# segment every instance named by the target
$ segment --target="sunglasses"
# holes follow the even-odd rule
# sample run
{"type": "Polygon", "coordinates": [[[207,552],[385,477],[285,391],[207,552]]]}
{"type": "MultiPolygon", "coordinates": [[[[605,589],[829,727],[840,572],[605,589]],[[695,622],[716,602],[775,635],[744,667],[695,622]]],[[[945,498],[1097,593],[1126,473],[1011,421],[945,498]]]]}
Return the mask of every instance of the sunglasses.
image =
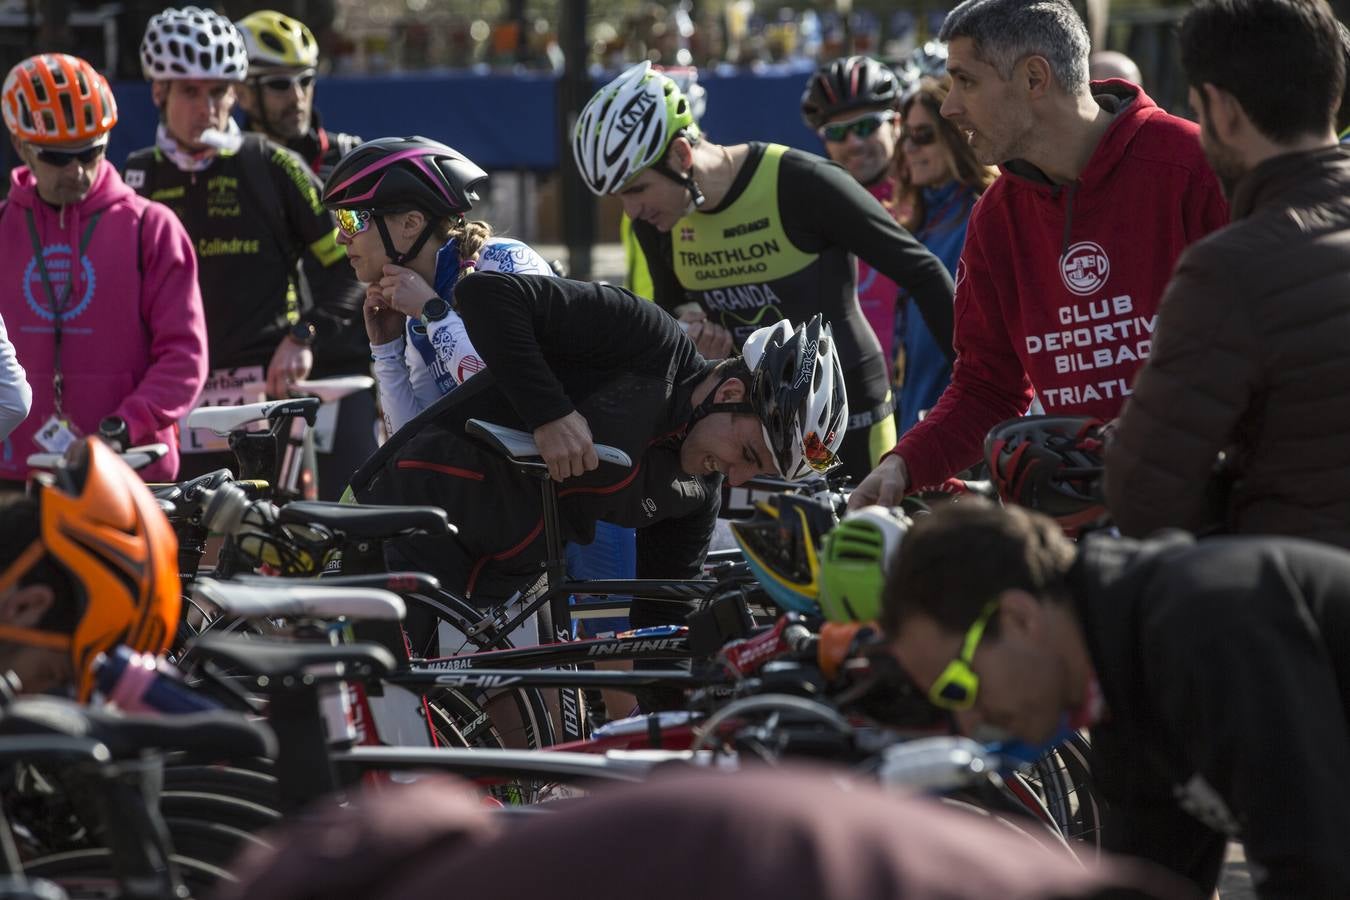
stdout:
{"type": "Polygon", "coordinates": [[[367,210],[337,209],[335,213],[336,222],[340,231],[348,238],[352,238],[368,229],[372,221],[372,212],[367,210]]]}
{"type": "Polygon", "coordinates": [[[106,150],[106,144],[100,144],[76,151],[65,151],[42,148],[36,148],[37,158],[45,164],[58,168],[63,168],[67,166],[73,161],[77,161],[83,164],[89,164],[100,158],[106,150]]]}
{"type": "Polygon", "coordinates": [[[815,472],[824,473],[835,467],[840,462],[834,452],[830,450],[814,431],[805,436],[803,448],[803,457],[810,468],[815,472]]]}
{"type": "Polygon", "coordinates": [[[901,141],[909,143],[919,147],[933,145],[937,140],[937,132],[933,125],[921,124],[914,126],[904,126],[901,133],[901,141]]]}
{"type": "Polygon", "coordinates": [[[851,120],[824,125],[818,131],[818,135],[827,142],[841,142],[846,141],[850,133],[854,133],[861,139],[866,139],[879,130],[884,124],[896,118],[893,110],[870,112],[851,120]]]}
{"type": "Polygon", "coordinates": [[[315,70],[308,69],[296,74],[290,75],[277,74],[258,78],[258,83],[265,89],[278,92],[286,92],[293,91],[297,84],[301,90],[307,90],[314,82],[316,75],[315,70]]]}
{"type": "Polygon", "coordinates": [[[944,709],[957,711],[970,709],[974,704],[979,690],[979,677],[971,667],[971,662],[990,620],[999,608],[998,600],[989,602],[967,632],[959,656],[948,664],[928,691],[928,698],[934,705],[944,709]]]}

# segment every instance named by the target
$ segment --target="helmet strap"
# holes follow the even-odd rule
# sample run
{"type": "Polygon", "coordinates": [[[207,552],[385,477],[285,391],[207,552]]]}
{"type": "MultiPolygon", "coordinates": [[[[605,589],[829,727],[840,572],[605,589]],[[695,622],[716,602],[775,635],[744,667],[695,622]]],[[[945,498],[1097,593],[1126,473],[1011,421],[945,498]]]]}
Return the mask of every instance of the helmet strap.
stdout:
{"type": "Polygon", "coordinates": [[[706,198],[696,181],[692,175],[693,169],[687,174],[681,174],[676,172],[666,164],[664,160],[661,160],[651,166],[652,170],[674,181],[688,191],[694,208],[699,209],[705,204],[706,198]]]}
{"type": "Polygon", "coordinates": [[[407,252],[400,253],[396,250],[382,215],[374,215],[376,226],[381,238],[385,252],[391,263],[395,265],[405,265],[406,261],[416,257],[431,236],[436,223],[429,221],[407,252]]]}
{"type": "Polygon", "coordinates": [[[729,373],[722,376],[699,404],[693,408],[685,430],[690,429],[704,418],[714,413],[738,413],[756,415],[756,411],[753,405],[748,399],[734,402],[715,402],[715,398],[721,386],[731,379],[741,380],[746,386],[748,397],[749,389],[749,375],[742,370],[744,366],[731,366],[729,373]]]}

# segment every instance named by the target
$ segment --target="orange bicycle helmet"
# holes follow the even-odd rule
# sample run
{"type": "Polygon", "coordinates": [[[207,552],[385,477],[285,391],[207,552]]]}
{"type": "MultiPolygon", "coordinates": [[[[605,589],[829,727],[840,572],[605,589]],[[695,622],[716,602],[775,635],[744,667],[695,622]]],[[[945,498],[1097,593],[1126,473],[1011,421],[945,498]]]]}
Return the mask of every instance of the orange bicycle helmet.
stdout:
{"type": "Polygon", "coordinates": [[[121,644],[139,652],[157,654],[167,650],[178,626],[181,601],[177,562],[177,542],[172,527],[142,481],[109,447],[96,438],[87,438],[68,451],[66,465],[51,475],[37,475],[33,491],[38,503],[39,536],[0,576],[0,595],[16,584],[44,558],[51,561],[68,575],[74,592],[74,630],[70,636],[36,628],[0,625],[0,640],[71,651],[78,699],[87,702],[94,685],[93,663],[99,654],[121,644]]]}
{"type": "Polygon", "coordinates": [[[11,69],[0,92],[0,104],[7,129],[19,139],[41,144],[64,144],[84,141],[92,143],[108,133],[117,123],[116,101],[106,80],[88,61],[69,55],[54,52],[29,57],[11,69]]]}

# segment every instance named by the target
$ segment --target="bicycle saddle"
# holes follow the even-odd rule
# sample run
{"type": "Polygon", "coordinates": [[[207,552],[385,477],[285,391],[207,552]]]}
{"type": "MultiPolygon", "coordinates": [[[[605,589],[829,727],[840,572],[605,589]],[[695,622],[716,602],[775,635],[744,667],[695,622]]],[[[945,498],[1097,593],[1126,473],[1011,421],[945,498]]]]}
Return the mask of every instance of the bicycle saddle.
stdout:
{"type": "Polygon", "coordinates": [[[246,618],[273,618],[292,617],[334,618],[344,616],[358,620],[401,621],[406,611],[402,598],[388,591],[378,589],[334,586],[327,580],[306,582],[273,578],[242,576],[236,581],[219,581],[200,577],[194,584],[194,593],[230,615],[246,618]]]}
{"type": "Polygon", "coordinates": [[[235,637],[208,634],[198,639],[191,649],[203,658],[268,681],[258,687],[289,687],[302,679],[309,685],[355,679],[381,678],[397,667],[393,655],[383,647],[368,643],[333,645],[317,643],[299,643],[259,638],[242,639],[235,637]],[[330,667],[341,663],[341,668],[315,672],[316,667],[330,667]]]}
{"type": "Polygon", "coordinates": [[[268,727],[234,712],[216,711],[167,716],[124,716],[81,706],[68,701],[45,697],[19,699],[7,707],[0,718],[0,737],[27,735],[55,735],[96,740],[107,748],[113,759],[135,759],[144,750],[178,751],[207,760],[255,757],[274,757],[276,753],[275,739],[268,727]]]}
{"type": "MultiPolygon", "coordinates": [[[[482,441],[502,455],[518,463],[542,465],[542,457],[531,433],[493,424],[477,418],[466,421],[466,432],[482,441]]],[[[629,468],[633,465],[631,457],[622,450],[605,444],[595,444],[594,448],[600,461],[629,468]]]]}
{"type": "Polygon", "coordinates": [[[225,435],[250,423],[274,419],[284,416],[302,415],[311,426],[322,401],[316,397],[305,397],[293,399],[271,401],[235,406],[203,407],[191,411],[187,418],[188,427],[208,429],[220,435],[225,435]]]}
{"type": "Polygon", "coordinates": [[[381,539],[417,533],[444,535],[456,533],[456,527],[449,523],[444,509],[428,506],[362,506],[319,501],[296,501],[279,508],[277,521],[282,524],[307,525],[318,525],[351,538],[381,539]]]}

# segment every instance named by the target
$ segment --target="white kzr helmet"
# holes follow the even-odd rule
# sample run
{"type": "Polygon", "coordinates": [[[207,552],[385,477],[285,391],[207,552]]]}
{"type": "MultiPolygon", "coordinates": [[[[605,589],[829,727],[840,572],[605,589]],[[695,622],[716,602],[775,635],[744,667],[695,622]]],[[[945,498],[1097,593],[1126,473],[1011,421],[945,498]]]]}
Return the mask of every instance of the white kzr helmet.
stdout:
{"type": "Polygon", "coordinates": [[[629,68],[595,94],[582,110],[574,133],[573,154],[582,178],[593,193],[601,196],[618,191],[637,174],[661,160],[673,138],[683,130],[693,136],[698,134],[690,104],[673,79],[653,69],[650,62],[645,61],[629,68]]]}
{"type": "Polygon", "coordinates": [[[181,9],[166,9],[149,20],[140,50],[144,77],[150,80],[214,79],[241,82],[247,77],[248,58],[241,35],[230,20],[212,11],[189,6],[181,9]]]}
{"type": "Polygon", "coordinates": [[[830,328],[818,313],[807,324],[794,328],[785,320],[757,330],[748,337],[741,352],[751,373],[750,402],[761,421],[766,440],[782,477],[794,481],[834,468],[839,462],[836,455],[848,425],[848,406],[842,370],[830,328]]]}

